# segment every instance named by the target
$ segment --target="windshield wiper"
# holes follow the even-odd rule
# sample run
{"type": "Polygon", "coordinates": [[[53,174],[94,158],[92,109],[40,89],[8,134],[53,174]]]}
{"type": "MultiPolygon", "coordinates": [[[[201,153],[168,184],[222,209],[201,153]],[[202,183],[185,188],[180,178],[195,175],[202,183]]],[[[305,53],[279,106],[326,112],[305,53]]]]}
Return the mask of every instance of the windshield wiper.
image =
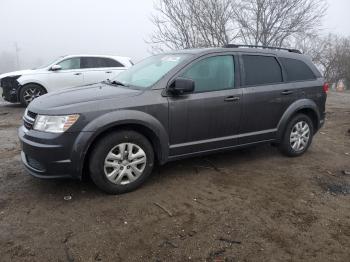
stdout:
{"type": "Polygon", "coordinates": [[[119,81],[115,80],[111,81],[110,79],[106,79],[108,80],[102,82],[112,85],[117,85],[121,86],[128,87],[127,85],[119,81]]]}

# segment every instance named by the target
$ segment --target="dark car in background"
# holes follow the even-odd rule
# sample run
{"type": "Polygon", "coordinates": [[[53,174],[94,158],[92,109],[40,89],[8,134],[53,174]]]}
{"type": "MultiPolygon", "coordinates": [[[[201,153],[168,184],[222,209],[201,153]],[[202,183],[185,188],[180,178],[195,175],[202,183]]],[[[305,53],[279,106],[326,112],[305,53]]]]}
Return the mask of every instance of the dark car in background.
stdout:
{"type": "Polygon", "coordinates": [[[275,143],[285,155],[293,157],[300,156],[307,151],[314,135],[322,126],[325,120],[325,105],[328,87],[320,73],[308,57],[296,50],[269,48],[245,48],[241,46],[231,45],[224,48],[198,49],[179,51],[150,57],[121,73],[112,80],[93,85],[48,94],[34,100],[28,107],[24,116],[24,125],[18,130],[22,148],[22,160],[29,173],[40,178],[58,178],[67,177],[80,179],[89,174],[97,186],[104,191],[112,194],[128,192],[135,189],[143,183],[150,174],[155,163],[162,164],[179,159],[264,143],[275,143]]]}

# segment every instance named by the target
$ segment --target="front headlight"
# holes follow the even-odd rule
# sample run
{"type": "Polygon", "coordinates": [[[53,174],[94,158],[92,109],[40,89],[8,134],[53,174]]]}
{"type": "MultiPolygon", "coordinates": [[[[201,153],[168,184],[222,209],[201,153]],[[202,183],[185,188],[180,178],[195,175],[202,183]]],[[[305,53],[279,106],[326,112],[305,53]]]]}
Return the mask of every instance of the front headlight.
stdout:
{"type": "Polygon", "coordinates": [[[54,133],[62,133],[66,131],[78,120],[79,116],[78,114],[73,114],[75,115],[58,116],[54,116],[38,115],[36,118],[33,129],[39,131],[49,132],[54,133]]]}

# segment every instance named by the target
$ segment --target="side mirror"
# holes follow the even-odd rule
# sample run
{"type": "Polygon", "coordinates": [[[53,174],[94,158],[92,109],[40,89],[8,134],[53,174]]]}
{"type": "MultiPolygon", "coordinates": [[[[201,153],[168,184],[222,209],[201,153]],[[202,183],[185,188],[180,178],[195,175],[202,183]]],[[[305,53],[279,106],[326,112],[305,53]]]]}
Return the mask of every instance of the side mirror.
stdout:
{"type": "Polygon", "coordinates": [[[174,79],[176,80],[170,85],[168,90],[173,94],[176,95],[181,95],[191,93],[195,90],[195,82],[191,79],[183,78],[179,77],[181,78],[174,79]]]}
{"type": "Polygon", "coordinates": [[[58,71],[62,69],[63,68],[59,65],[54,65],[49,69],[52,71],[58,71]]]}

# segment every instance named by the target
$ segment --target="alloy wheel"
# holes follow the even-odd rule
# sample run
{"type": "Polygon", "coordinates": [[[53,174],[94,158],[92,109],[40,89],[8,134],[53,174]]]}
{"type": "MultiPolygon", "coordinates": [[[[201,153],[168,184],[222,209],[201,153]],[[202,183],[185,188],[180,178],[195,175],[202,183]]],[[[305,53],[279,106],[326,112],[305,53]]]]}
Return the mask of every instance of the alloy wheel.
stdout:
{"type": "Polygon", "coordinates": [[[39,89],[41,88],[32,87],[34,88],[29,88],[24,91],[23,96],[24,99],[27,104],[28,104],[34,100],[36,98],[44,94],[43,90],[39,89]]]}
{"type": "Polygon", "coordinates": [[[104,166],[104,172],[107,179],[114,184],[122,185],[126,185],[131,183],[137,180],[142,174],[145,169],[147,160],[146,154],[142,148],[135,144],[131,143],[121,143],[110,150],[105,159],[104,166]]]}
{"type": "Polygon", "coordinates": [[[296,123],[292,129],[290,136],[290,144],[292,148],[295,152],[299,152],[304,150],[307,146],[310,139],[310,128],[307,122],[303,121],[301,121],[296,123]]]}

